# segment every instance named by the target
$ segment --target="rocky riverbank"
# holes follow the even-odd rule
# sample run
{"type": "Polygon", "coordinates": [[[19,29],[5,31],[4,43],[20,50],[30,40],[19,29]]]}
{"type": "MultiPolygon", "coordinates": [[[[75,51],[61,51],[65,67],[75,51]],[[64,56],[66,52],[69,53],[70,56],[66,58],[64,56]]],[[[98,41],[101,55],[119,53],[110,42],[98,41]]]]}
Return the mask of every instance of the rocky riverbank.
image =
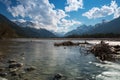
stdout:
{"type": "Polygon", "coordinates": [[[2,79],[3,80],[8,80],[10,77],[15,79],[16,80],[29,80],[27,79],[26,79],[23,77],[25,73],[26,75],[27,73],[35,70],[37,69],[33,66],[26,67],[23,65],[26,65],[21,62],[16,61],[18,60],[11,59],[9,60],[6,61],[8,62],[4,62],[4,60],[0,62],[2,63],[0,64],[4,64],[2,65],[0,65],[0,77],[1,79],[0,80],[2,79]]]}
{"type": "Polygon", "coordinates": [[[54,43],[54,46],[58,46],[56,47],[63,46],[79,46],[83,45],[81,46],[86,45],[86,46],[83,47],[87,48],[86,50],[90,52],[96,56],[94,57],[96,57],[103,61],[104,60],[110,60],[108,61],[119,59],[120,57],[120,45],[118,45],[112,46],[107,43],[106,43],[103,41],[102,40],[99,44],[93,45],[86,41],[82,42],[83,43],[78,42],[74,43],[76,42],[68,41],[63,41],[65,42],[58,43],[54,43]],[[90,48],[89,46],[89,51],[87,47],[87,45],[92,45],[91,46],[90,48]]]}
{"type": "Polygon", "coordinates": [[[77,43],[70,41],[66,41],[64,42],[58,43],[54,43],[54,46],[79,46],[81,44],[89,44],[89,43],[85,41],[86,42],[79,43],[81,42],[75,42],[77,43]]]}
{"type": "Polygon", "coordinates": [[[120,46],[119,45],[111,46],[107,43],[106,43],[103,41],[100,42],[100,43],[93,46],[92,47],[90,50],[91,54],[92,53],[101,60],[110,60],[108,61],[114,60],[120,58],[119,56],[120,54],[120,46]]]}

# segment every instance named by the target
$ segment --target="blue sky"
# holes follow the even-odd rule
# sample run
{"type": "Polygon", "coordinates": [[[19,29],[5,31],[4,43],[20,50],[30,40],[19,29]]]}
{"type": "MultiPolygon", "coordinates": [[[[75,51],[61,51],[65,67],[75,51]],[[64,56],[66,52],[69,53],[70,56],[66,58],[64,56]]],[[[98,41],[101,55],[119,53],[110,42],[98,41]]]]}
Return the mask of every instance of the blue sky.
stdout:
{"type": "Polygon", "coordinates": [[[93,25],[97,23],[100,23],[102,19],[106,19],[108,21],[116,18],[120,16],[120,0],[0,0],[0,13],[6,16],[7,17],[11,20],[17,20],[21,22],[30,21],[35,23],[36,24],[35,28],[44,28],[55,32],[59,32],[64,33],[76,28],[77,27],[83,24],[89,25],[93,25]]]}

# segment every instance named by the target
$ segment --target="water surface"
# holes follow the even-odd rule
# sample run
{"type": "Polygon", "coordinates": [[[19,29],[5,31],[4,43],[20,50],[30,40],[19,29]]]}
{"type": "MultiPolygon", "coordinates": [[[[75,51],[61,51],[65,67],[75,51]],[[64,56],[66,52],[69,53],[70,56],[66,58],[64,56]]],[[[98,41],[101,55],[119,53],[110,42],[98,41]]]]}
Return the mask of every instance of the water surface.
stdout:
{"type": "MultiPolygon", "coordinates": [[[[29,80],[52,80],[52,79],[56,73],[60,73],[64,75],[64,79],[63,77],[62,80],[120,80],[120,67],[119,63],[115,62],[107,62],[106,60],[105,64],[100,63],[92,54],[87,54],[83,46],[82,48],[79,46],[61,47],[56,47],[53,45],[55,41],[56,42],[61,42],[65,40],[49,40],[41,39],[43,40],[37,39],[14,39],[16,40],[12,40],[0,41],[0,54],[6,54],[6,60],[9,59],[15,59],[19,62],[24,63],[24,67],[33,66],[37,67],[36,68],[36,70],[31,72],[25,73],[23,77],[23,78],[27,78],[29,80]],[[25,55],[22,55],[23,54],[25,55]]],[[[90,42],[93,44],[94,44],[100,41],[99,40],[97,40],[92,41],[88,41],[90,42]]],[[[119,44],[120,42],[118,41],[119,42],[111,41],[113,42],[108,42],[112,45],[116,43],[117,44],[119,44]]],[[[84,40],[72,40],[75,42],[81,42],[84,40]]],[[[8,76],[9,80],[13,80],[13,78],[9,77],[8,76]]]]}

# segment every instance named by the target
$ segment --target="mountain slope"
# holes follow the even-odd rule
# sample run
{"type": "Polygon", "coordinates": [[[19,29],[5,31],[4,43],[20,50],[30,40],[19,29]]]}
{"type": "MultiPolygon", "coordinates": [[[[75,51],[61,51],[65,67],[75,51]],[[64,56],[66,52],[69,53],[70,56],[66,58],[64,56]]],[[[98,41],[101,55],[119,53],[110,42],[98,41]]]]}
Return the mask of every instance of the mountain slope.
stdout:
{"type": "Polygon", "coordinates": [[[70,37],[74,36],[78,36],[77,37],[81,36],[82,38],[82,36],[87,37],[95,36],[100,37],[104,37],[102,36],[107,37],[111,36],[109,37],[115,36],[115,37],[119,36],[120,32],[120,17],[119,17],[115,19],[114,19],[109,22],[101,23],[99,23],[94,26],[88,26],[84,25],[79,27],[78,28],[67,33],[66,34],[65,36],[72,36],[70,37]]]}
{"type": "Polygon", "coordinates": [[[56,37],[53,33],[47,30],[43,29],[37,29],[29,27],[21,27],[8,19],[4,16],[1,14],[0,15],[0,38],[13,38],[20,37],[24,37],[37,38],[35,37],[39,38],[43,37],[42,38],[46,37],[44,38],[50,37],[48,38],[52,37],[56,37]]]}
{"type": "Polygon", "coordinates": [[[16,21],[14,22],[19,25],[19,27],[20,25],[22,29],[25,33],[25,35],[27,35],[29,37],[38,37],[39,38],[40,37],[45,38],[49,37],[48,38],[52,37],[56,37],[56,35],[51,32],[47,30],[42,28],[38,29],[32,27],[36,26],[36,24],[28,21],[24,22],[20,22],[16,21]]]}
{"type": "Polygon", "coordinates": [[[96,26],[95,27],[93,30],[89,31],[90,34],[101,33],[105,33],[103,34],[108,33],[120,34],[120,17],[118,18],[117,18],[111,21],[106,23],[100,24],[96,26]]]}
{"type": "Polygon", "coordinates": [[[71,31],[65,34],[65,36],[76,35],[80,35],[85,34],[89,31],[93,29],[93,26],[89,25],[90,26],[84,25],[79,26],[78,28],[71,31]]]}
{"type": "Polygon", "coordinates": [[[0,37],[3,38],[15,38],[19,36],[14,28],[15,26],[16,28],[16,30],[18,26],[9,20],[4,16],[1,14],[0,15],[0,37]]]}

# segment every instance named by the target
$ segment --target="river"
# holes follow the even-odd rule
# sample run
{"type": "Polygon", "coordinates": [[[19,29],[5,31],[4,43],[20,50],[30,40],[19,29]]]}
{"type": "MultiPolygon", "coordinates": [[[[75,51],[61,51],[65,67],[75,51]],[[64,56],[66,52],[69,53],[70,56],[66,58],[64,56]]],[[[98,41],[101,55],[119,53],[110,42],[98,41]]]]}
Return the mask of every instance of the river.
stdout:
{"type": "MultiPolygon", "coordinates": [[[[114,62],[105,61],[104,64],[102,63],[91,54],[86,53],[86,51],[82,48],[79,46],[70,46],[62,47],[64,46],[59,47],[55,47],[54,44],[54,42],[61,42],[66,40],[56,40],[38,39],[13,39],[11,40],[4,40],[0,41],[0,55],[4,54],[5,56],[6,54],[4,62],[7,62],[7,60],[12,59],[14,59],[24,64],[24,68],[27,67],[31,66],[35,66],[37,68],[34,71],[25,73],[23,77],[24,79],[33,80],[52,80],[55,74],[60,73],[64,76],[61,80],[120,80],[120,65],[119,60],[114,62]]],[[[120,46],[120,41],[106,41],[112,45],[113,44],[119,44],[120,46]]],[[[99,42],[99,40],[89,40],[90,43],[94,44],[99,42]]],[[[13,77],[7,76],[8,80],[18,80],[13,77]]],[[[85,40],[83,40],[71,40],[74,42],[81,42],[85,40]]],[[[1,65],[6,66],[8,65],[1,64],[1,65]]],[[[23,80],[22,78],[21,80],[23,80]]]]}

